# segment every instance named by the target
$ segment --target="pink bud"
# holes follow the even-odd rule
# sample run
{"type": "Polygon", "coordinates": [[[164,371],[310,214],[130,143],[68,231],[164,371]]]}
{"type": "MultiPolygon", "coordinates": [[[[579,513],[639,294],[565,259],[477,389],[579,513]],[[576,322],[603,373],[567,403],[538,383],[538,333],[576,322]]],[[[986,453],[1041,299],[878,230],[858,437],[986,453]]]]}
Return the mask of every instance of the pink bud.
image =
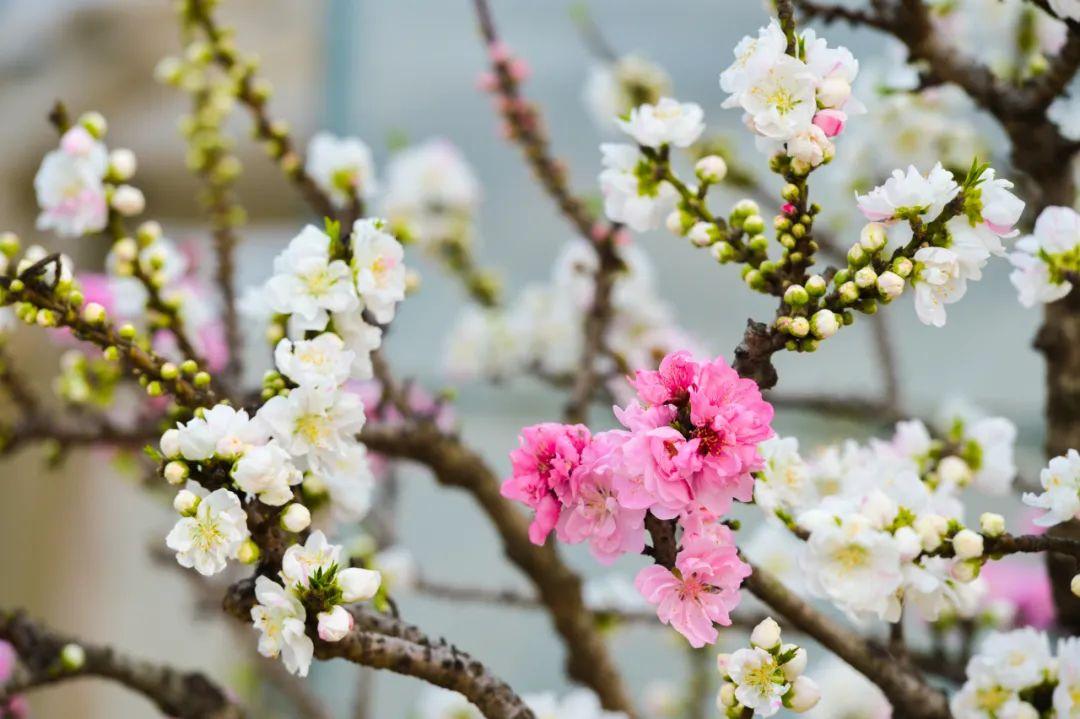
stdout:
{"type": "Polygon", "coordinates": [[[614,236],[614,241],[617,246],[623,247],[628,246],[631,242],[631,235],[629,231],[624,228],[617,231],[614,236]]]}
{"type": "Polygon", "coordinates": [[[782,213],[786,215],[792,215],[796,214],[797,208],[791,203],[784,203],[781,208],[782,213]]]}
{"type": "Polygon", "coordinates": [[[818,112],[813,119],[813,124],[820,128],[824,132],[827,137],[834,137],[840,134],[843,130],[846,122],[847,116],[843,111],[831,109],[826,109],[818,112]]]}
{"type": "Polygon", "coordinates": [[[503,41],[496,41],[489,44],[488,48],[489,56],[493,61],[499,63],[508,61],[511,57],[511,52],[508,46],[503,41]]]}
{"type": "Polygon", "coordinates": [[[523,60],[519,58],[513,58],[509,64],[509,72],[514,79],[519,82],[526,80],[531,74],[531,67],[523,60]]]}
{"type": "Polygon", "coordinates": [[[481,72],[477,79],[477,88],[482,91],[487,92],[492,92],[498,88],[496,77],[492,72],[481,72]]]}
{"type": "Polygon", "coordinates": [[[593,240],[602,240],[607,235],[608,227],[604,222],[596,221],[590,229],[590,235],[593,240]]]}
{"type": "Polygon", "coordinates": [[[94,139],[84,127],[80,126],[75,126],[65,132],[61,139],[60,144],[61,149],[67,154],[72,155],[84,155],[90,151],[95,143],[94,139]]]}

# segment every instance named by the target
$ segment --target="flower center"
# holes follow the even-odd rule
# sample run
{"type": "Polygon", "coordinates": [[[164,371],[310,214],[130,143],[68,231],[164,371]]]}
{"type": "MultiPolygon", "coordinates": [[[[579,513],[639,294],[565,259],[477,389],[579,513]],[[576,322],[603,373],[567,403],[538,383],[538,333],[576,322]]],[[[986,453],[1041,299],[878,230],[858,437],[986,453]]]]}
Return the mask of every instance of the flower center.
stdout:
{"type": "Polygon", "coordinates": [[[864,546],[856,544],[849,544],[840,548],[833,553],[833,558],[841,567],[847,571],[852,571],[863,567],[868,564],[869,552],[864,546]]]}
{"type": "Polygon", "coordinates": [[[317,414],[306,414],[298,417],[295,423],[295,432],[311,445],[319,445],[328,433],[324,416],[317,414]]]}

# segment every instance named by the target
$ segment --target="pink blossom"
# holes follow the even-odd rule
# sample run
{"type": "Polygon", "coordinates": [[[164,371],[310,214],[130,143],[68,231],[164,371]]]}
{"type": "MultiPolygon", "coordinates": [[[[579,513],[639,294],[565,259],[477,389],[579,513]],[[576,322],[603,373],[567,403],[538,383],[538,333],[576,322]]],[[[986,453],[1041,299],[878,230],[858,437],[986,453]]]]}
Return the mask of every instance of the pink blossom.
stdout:
{"type": "Polygon", "coordinates": [[[659,518],[669,519],[678,515],[693,498],[690,479],[700,467],[697,440],[687,440],[685,436],[671,425],[676,416],[676,408],[666,405],[645,409],[635,403],[622,410],[615,408],[616,418],[632,431],[621,447],[622,464],[615,481],[621,503],[628,508],[649,509],[659,518]]]}
{"type": "Polygon", "coordinates": [[[612,431],[596,435],[582,454],[582,461],[572,477],[574,499],[568,503],[559,520],[556,533],[560,540],[569,543],[579,543],[589,539],[592,553],[602,563],[609,564],[623,553],[639,553],[644,547],[644,508],[628,508],[619,501],[615,490],[614,478],[620,469],[619,450],[628,435],[624,432],[612,431]]]}
{"type": "Polygon", "coordinates": [[[748,502],[752,494],[753,480],[750,473],[762,467],[762,459],[757,451],[757,445],[774,434],[770,425],[773,415],[773,407],[761,398],[760,391],[755,381],[741,377],[720,358],[701,367],[696,388],[690,394],[691,435],[698,444],[696,448],[701,461],[700,472],[693,479],[695,498],[717,514],[727,511],[733,498],[748,502]]]}
{"type": "Polygon", "coordinates": [[[12,675],[17,659],[17,655],[13,646],[8,641],[0,640],[0,685],[5,684],[12,675]]]}
{"type": "Polygon", "coordinates": [[[116,299],[112,284],[112,280],[108,275],[101,273],[79,273],[78,280],[81,290],[87,303],[93,302],[101,305],[110,314],[114,314],[116,310],[116,299]]]}
{"type": "Polygon", "coordinates": [[[635,586],[648,602],[657,606],[657,615],[661,622],[671,626],[685,636],[693,648],[699,648],[716,641],[718,633],[713,624],[731,625],[730,612],[738,605],[740,598],[738,590],[742,582],[751,572],[750,567],[739,559],[734,544],[718,545],[704,540],[685,544],[675,559],[677,574],[660,565],[652,565],[641,570],[636,577],[635,586]]]}
{"type": "Polygon", "coordinates": [[[581,462],[583,451],[590,441],[590,433],[587,427],[580,425],[563,425],[555,423],[545,423],[524,428],[519,438],[520,447],[511,453],[512,476],[503,483],[501,492],[504,497],[520,501],[536,511],[529,531],[531,542],[541,545],[557,523],[562,506],[560,501],[572,501],[571,475],[581,462]]]}
{"type": "Polygon", "coordinates": [[[845,126],[847,118],[846,113],[840,110],[830,109],[825,109],[816,113],[813,119],[813,124],[820,128],[824,132],[827,137],[834,137],[840,134],[843,130],[845,126]]]}
{"type": "Polygon", "coordinates": [[[30,710],[29,703],[24,695],[16,695],[7,699],[6,703],[0,704],[0,708],[4,713],[0,715],[12,719],[24,719],[30,715],[30,710]]]}
{"type": "Polygon", "coordinates": [[[1048,628],[1053,624],[1056,615],[1051,586],[1045,565],[1041,563],[988,562],[983,568],[980,576],[985,578],[992,598],[1005,600],[1017,608],[1016,622],[1020,625],[1030,625],[1040,629],[1048,628]]]}
{"type": "Polygon", "coordinates": [[[651,405],[658,405],[666,403],[680,403],[688,398],[690,389],[696,381],[696,376],[699,366],[694,361],[690,353],[684,350],[671,353],[662,360],[657,371],[638,370],[635,377],[628,381],[645,403],[651,405]]]}
{"type": "Polygon", "coordinates": [[[482,91],[487,92],[492,92],[498,88],[497,80],[494,74],[487,71],[485,71],[480,73],[477,80],[477,88],[482,91]]]}

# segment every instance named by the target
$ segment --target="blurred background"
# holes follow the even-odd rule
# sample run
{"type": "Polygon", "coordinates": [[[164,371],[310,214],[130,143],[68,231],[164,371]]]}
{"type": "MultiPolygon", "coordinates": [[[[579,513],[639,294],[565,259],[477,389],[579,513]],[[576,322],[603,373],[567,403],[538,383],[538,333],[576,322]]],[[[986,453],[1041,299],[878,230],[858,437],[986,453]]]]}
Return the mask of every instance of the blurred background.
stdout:
{"type": "MultiPolygon", "coordinates": [[[[264,75],[275,83],[272,114],[289,120],[301,145],[317,128],[364,138],[382,163],[392,143],[444,136],[460,147],[484,186],[478,257],[501,271],[508,289],[544,278],[570,230],[531,178],[517,151],[499,138],[497,119],[475,82],[486,61],[467,0],[223,0],[219,15],[237,28],[237,46],[261,54],[264,75]]],[[[173,520],[166,501],[119,475],[107,456],[77,451],[60,468],[48,469],[35,448],[0,461],[0,607],[25,607],[52,626],[183,667],[200,668],[241,691],[250,683],[254,633],[238,635],[213,608],[199,608],[189,579],[150,558],[173,520]]],[[[157,60],[180,47],[171,4],[161,0],[0,0],[0,215],[3,227],[34,238],[33,174],[56,140],[44,117],[55,99],[63,99],[73,111],[100,110],[110,119],[109,145],[132,148],[140,159],[136,182],[148,197],[147,216],[161,220],[171,238],[207,237],[176,124],[189,99],[152,79],[157,60]]],[[[888,309],[905,399],[911,408],[930,415],[944,401],[956,395],[1015,420],[1022,435],[1021,467],[1029,476],[1039,465],[1042,360],[1029,348],[1040,314],[1022,309],[1008,280],[1008,263],[995,261],[961,304],[951,306],[944,331],[919,324],[907,297],[888,309]]],[[[739,131],[738,112],[722,110],[717,78],[739,37],[754,32],[767,16],[759,3],[736,0],[592,0],[587,7],[609,43],[620,52],[639,51],[669,70],[677,97],[703,104],[710,130],[731,134],[746,165],[763,169],[765,161],[739,131]]],[[[595,194],[602,136],[581,101],[585,79],[594,60],[565,0],[492,0],[502,36],[533,68],[525,92],[545,108],[556,153],[567,160],[574,186],[595,194]]],[[[402,469],[401,539],[429,579],[491,587],[526,587],[500,554],[496,537],[465,495],[438,488],[424,472],[402,469]]],[[[544,616],[519,610],[470,605],[405,594],[400,601],[404,617],[478,655],[521,692],[563,689],[562,649],[544,616]]],[[[660,289],[684,325],[712,352],[730,354],[748,317],[771,315],[771,301],[745,291],[736,269],[718,266],[684,241],[656,232],[637,240],[653,257],[660,289]]],[[[245,168],[238,191],[252,221],[242,230],[241,285],[261,282],[273,256],[310,216],[278,172],[255,144],[241,141],[237,149],[245,168]]],[[[424,287],[401,308],[387,350],[398,372],[436,388],[448,385],[439,358],[464,298],[456,285],[419,259],[424,287]]],[[[562,397],[528,381],[497,387],[463,384],[455,407],[466,437],[479,445],[501,473],[520,426],[557,417],[562,397]]],[[[867,322],[859,322],[812,355],[780,355],[781,390],[873,395],[878,389],[878,361],[867,322]]],[[[36,717],[156,717],[148,703],[104,682],[82,682],[33,694],[36,717]]],[[[613,636],[614,652],[634,688],[658,676],[681,681],[687,654],[666,631],[632,627],[613,636]]],[[[841,235],[858,231],[850,179],[844,168],[828,166],[811,183],[841,235]]],[[[407,717],[421,687],[410,680],[382,673],[374,684],[374,719],[407,717]]],[[[799,435],[805,446],[875,429],[781,411],[778,428],[799,435]]],[[[847,44],[862,61],[864,73],[885,72],[897,59],[878,36],[830,28],[829,43],[847,44]]],[[[58,352],[33,332],[19,331],[13,351],[46,388],[58,352]]],[[[345,713],[360,679],[355,666],[319,665],[312,680],[345,713]]],[[[68,243],[39,238],[91,266],[105,255],[104,239],[68,243]]],[[[608,572],[576,547],[565,552],[586,575],[608,572]]],[[[899,153],[900,139],[882,131],[869,137],[884,152],[899,153]]],[[[613,570],[631,578],[641,561],[625,557],[613,570]]],[[[248,117],[237,111],[233,128],[240,139],[248,137],[248,117]]],[[[959,114],[952,121],[982,132],[978,116],[959,114]]]]}

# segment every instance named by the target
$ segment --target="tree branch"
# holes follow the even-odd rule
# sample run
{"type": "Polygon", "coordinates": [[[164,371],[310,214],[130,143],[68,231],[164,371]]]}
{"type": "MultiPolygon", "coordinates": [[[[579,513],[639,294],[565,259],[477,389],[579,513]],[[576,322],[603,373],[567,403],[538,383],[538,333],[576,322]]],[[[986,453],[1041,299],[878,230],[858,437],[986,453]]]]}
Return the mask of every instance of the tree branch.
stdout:
{"type": "Polygon", "coordinates": [[[388,427],[369,422],[359,436],[370,450],[396,459],[410,459],[428,467],[440,484],[463,489],[470,493],[491,521],[500,536],[506,556],[525,573],[536,587],[540,601],[545,605],[566,648],[567,673],[573,679],[592,689],[607,709],[628,712],[633,711],[625,688],[590,612],[583,602],[580,578],[564,563],[554,545],[535,546],[529,539],[527,521],[511,503],[500,495],[500,481],[484,460],[455,437],[444,434],[430,422],[411,423],[397,427],[388,427]]]}
{"type": "Polygon", "coordinates": [[[240,707],[222,690],[201,673],[185,672],[144,660],[127,657],[108,647],[83,643],[54,632],[18,613],[0,612],[0,637],[14,647],[26,672],[15,681],[0,689],[0,701],[28,689],[81,677],[98,677],[112,680],[142,694],[156,705],[165,715],[186,719],[239,719],[245,715],[240,707]],[[60,652],[67,644],[78,644],[85,653],[85,662],[77,669],[65,669],[60,660],[60,652]]]}

